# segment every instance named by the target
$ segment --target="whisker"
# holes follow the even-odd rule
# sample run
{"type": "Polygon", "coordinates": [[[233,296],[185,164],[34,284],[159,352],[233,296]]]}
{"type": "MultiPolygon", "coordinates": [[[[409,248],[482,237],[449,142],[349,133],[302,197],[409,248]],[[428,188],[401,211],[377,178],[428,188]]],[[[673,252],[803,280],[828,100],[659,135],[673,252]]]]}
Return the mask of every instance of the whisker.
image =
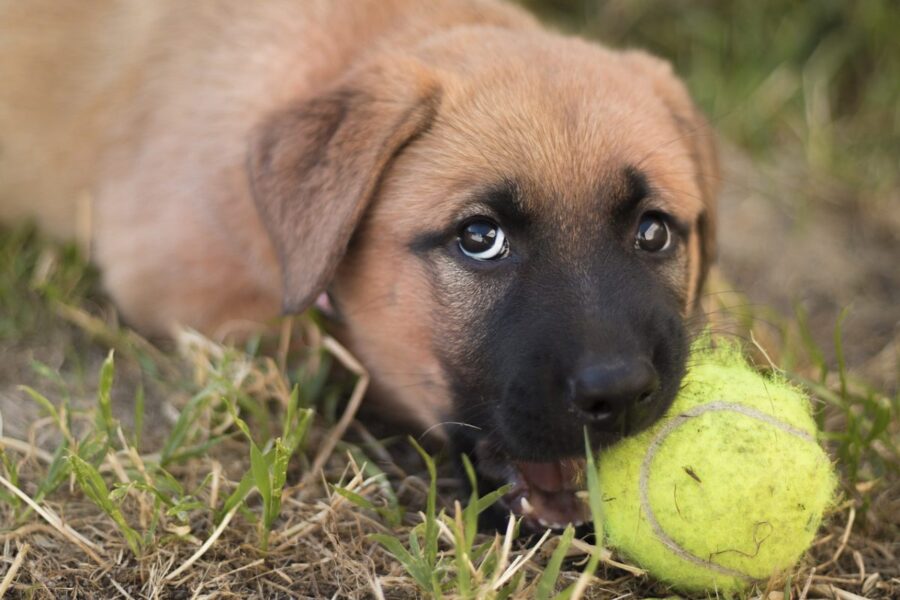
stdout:
{"type": "Polygon", "coordinates": [[[464,422],[456,421],[446,421],[442,422],[436,423],[428,428],[418,436],[418,440],[420,441],[427,435],[437,428],[448,425],[463,427],[469,428],[481,431],[482,428],[472,424],[464,422]]]}

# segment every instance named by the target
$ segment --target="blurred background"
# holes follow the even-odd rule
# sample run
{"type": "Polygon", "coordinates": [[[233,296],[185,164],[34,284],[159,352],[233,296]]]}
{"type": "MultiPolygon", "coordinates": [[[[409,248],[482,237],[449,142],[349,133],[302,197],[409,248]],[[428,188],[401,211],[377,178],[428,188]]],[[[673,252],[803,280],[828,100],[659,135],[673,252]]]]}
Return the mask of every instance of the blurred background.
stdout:
{"type": "MultiPolygon", "coordinates": [[[[752,315],[784,335],[783,316],[798,328],[795,337],[814,340],[826,362],[835,363],[834,330],[843,313],[844,353],[849,366],[875,383],[896,391],[900,340],[900,34],[900,3],[895,0],[733,0],[524,0],[525,5],[559,28],[618,47],[641,47],[670,60],[720,134],[723,159],[723,193],[720,217],[720,273],[711,290],[723,306],[752,315]],[[722,293],[732,287],[742,295],[722,293]]],[[[791,363],[790,351],[779,359],[791,363]]]]}

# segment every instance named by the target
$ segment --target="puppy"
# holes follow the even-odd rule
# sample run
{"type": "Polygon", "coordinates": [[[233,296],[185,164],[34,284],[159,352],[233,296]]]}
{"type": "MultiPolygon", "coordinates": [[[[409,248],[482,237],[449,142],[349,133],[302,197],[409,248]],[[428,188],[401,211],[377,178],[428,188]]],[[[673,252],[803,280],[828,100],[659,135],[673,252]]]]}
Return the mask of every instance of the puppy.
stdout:
{"type": "Polygon", "coordinates": [[[714,253],[716,162],[710,131],[666,63],[638,51],[619,52],[544,30],[522,9],[488,0],[336,0],[77,2],[2,0],[0,12],[0,218],[7,222],[31,218],[56,237],[73,238],[86,214],[90,216],[92,258],[102,270],[105,287],[132,326],[156,336],[182,324],[214,334],[235,321],[260,321],[304,310],[326,291],[341,321],[341,336],[371,372],[376,395],[389,399],[389,413],[414,419],[426,427],[443,422],[457,450],[473,456],[484,487],[515,482],[504,504],[539,525],[560,525],[585,519],[575,495],[576,458],[584,453],[584,430],[597,447],[644,428],[662,414],[680,386],[689,334],[686,326],[714,253]]]}

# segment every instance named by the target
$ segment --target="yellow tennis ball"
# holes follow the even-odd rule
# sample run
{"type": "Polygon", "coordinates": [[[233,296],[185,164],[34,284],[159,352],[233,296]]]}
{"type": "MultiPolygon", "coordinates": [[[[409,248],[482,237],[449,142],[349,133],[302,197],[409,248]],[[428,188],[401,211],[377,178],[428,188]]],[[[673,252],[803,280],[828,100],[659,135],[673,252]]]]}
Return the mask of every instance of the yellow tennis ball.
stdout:
{"type": "Polygon", "coordinates": [[[655,426],[601,453],[598,464],[607,542],[660,580],[684,591],[714,591],[730,595],[792,568],[811,544],[827,507],[832,503],[836,479],[831,461],[816,440],[817,430],[806,395],[782,379],[760,375],[747,364],[738,347],[727,345],[712,349],[695,346],[682,389],[670,410],[655,426]]]}

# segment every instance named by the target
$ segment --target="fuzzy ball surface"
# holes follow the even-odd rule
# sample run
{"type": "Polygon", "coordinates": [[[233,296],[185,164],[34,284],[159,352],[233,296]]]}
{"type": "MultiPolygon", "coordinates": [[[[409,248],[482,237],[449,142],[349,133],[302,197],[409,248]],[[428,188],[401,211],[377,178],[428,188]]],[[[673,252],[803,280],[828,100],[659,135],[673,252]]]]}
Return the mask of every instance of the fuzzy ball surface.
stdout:
{"type": "Polygon", "coordinates": [[[728,344],[709,350],[708,339],[704,349],[694,348],[682,391],[666,415],[654,426],[600,454],[599,469],[607,541],[659,580],[685,591],[705,591],[731,595],[792,568],[812,542],[825,512],[834,497],[836,479],[831,461],[816,440],[817,429],[807,396],[781,378],[762,376],[748,365],[739,348],[728,344]]]}

